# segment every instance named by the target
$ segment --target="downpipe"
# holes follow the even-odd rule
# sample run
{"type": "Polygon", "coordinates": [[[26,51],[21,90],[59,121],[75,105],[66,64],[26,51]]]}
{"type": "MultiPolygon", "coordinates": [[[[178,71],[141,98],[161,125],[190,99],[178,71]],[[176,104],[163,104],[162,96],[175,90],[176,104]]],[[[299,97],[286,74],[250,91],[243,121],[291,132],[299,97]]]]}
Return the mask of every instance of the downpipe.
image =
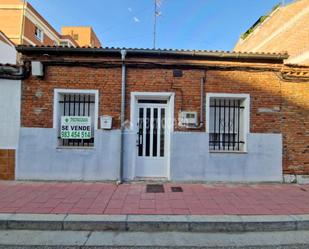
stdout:
{"type": "Polygon", "coordinates": [[[188,128],[193,129],[199,129],[203,127],[204,123],[204,104],[205,106],[204,99],[204,89],[206,81],[206,73],[205,76],[200,78],[200,117],[199,124],[197,125],[188,127],[188,128]]]}
{"type": "Polygon", "coordinates": [[[120,161],[119,178],[117,182],[117,184],[122,184],[123,182],[124,162],[124,141],[125,121],[125,105],[126,101],[125,97],[126,89],[126,66],[125,62],[127,51],[124,49],[123,49],[119,52],[121,53],[122,67],[122,71],[121,90],[121,111],[120,118],[121,132],[120,151],[120,161]]]}

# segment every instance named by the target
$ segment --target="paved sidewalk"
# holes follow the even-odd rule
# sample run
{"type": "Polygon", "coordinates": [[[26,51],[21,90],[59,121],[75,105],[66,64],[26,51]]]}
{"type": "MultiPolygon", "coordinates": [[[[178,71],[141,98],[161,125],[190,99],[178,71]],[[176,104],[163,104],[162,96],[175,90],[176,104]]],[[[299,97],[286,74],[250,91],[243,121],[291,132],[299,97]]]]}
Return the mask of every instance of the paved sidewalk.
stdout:
{"type": "Polygon", "coordinates": [[[262,184],[253,185],[239,184],[164,184],[165,193],[146,193],[146,184],[141,183],[133,184],[125,184],[118,186],[112,183],[86,183],[76,182],[70,183],[48,182],[8,182],[0,181],[0,213],[59,214],[155,214],[180,215],[184,214],[195,215],[274,215],[309,214],[309,185],[262,184]],[[183,192],[171,192],[171,186],[179,186],[183,187],[183,192]]]}

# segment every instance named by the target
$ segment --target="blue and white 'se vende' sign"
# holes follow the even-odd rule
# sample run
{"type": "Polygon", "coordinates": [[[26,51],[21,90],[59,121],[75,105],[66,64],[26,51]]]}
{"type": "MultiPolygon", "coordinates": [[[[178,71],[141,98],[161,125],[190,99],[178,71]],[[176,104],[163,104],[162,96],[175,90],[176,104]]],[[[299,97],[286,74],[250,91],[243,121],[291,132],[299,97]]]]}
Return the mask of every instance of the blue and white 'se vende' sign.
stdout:
{"type": "Polygon", "coordinates": [[[87,116],[61,116],[61,139],[90,139],[91,137],[91,117],[87,116]]]}

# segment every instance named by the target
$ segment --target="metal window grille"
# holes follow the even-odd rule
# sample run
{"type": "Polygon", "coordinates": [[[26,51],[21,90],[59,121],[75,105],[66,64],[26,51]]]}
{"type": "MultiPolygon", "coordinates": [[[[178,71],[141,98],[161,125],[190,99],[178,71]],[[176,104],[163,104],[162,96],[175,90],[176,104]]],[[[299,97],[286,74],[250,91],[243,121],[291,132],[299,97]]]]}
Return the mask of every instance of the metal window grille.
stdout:
{"type": "Polygon", "coordinates": [[[61,122],[61,116],[87,116],[91,117],[91,139],[61,139],[60,134],[58,136],[59,146],[67,146],[88,147],[92,147],[94,144],[94,127],[95,115],[94,111],[95,107],[95,94],[60,94],[59,99],[59,113],[58,122],[60,128],[61,122]]]}
{"type": "Polygon", "coordinates": [[[244,110],[243,101],[242,99],[210,98],[210,127],[210,134],[209,142],[210,150],[219,151],[242,151],[244,148],[245,141],[244,143],[243,126],[243,116],[244,110]]]}

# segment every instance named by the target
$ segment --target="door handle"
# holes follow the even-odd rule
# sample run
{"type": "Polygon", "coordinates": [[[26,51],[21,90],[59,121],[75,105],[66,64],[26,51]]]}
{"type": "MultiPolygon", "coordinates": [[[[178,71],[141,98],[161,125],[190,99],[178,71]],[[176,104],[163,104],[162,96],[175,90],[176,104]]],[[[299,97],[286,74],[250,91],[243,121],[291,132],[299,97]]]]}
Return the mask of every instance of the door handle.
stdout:
{"type": "Polygon", "coordinates": [[[139,146],[141,144],[142,136],[141,134],[137,133],[138,137],[136,141],[136,146],[139,146]]]}

